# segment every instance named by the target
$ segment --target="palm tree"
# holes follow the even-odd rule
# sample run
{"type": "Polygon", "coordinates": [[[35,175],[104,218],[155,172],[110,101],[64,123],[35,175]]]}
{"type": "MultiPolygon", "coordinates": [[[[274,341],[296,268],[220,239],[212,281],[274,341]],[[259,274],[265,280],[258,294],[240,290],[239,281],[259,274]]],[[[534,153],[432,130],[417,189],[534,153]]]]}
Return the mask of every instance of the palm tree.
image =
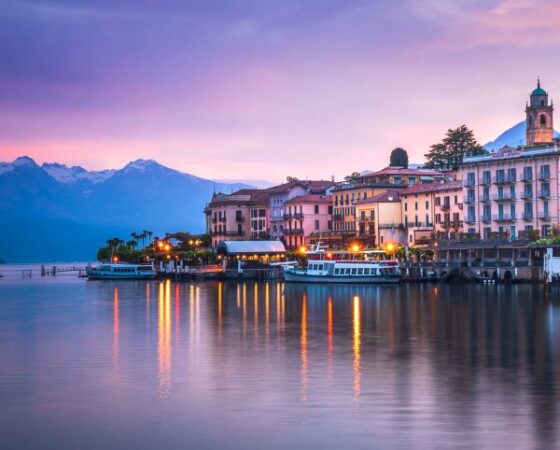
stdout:
{"type": "Polygon", "coordinates": [[[133,238],[136,242],[137,247],[138,246],[139,236],[136,232],[132,232],[131,234],[132,240],[133,238]]]}
{"type": "Polygon", "coordinates": [[[151,231],[147,231],[146,233],[148,237],[149,241],[149,244],[151,244],[152,240],[153,232],[151,231]]]}
{"type": "Polygon", "coordinates": [[[126,245],[127,247],[132,250],[137,247],[137,242],[135,240],[131,240],[126,243],[126,245]]]}
{"type": "Polygon", "coordinates": [[[142,239],[143,244],[142,245],[144,249],[145,247],[145,240],[147,236],[147,232],[148,232],[147,230],[143,230],[140,236],[141,240],[142,239]]]}

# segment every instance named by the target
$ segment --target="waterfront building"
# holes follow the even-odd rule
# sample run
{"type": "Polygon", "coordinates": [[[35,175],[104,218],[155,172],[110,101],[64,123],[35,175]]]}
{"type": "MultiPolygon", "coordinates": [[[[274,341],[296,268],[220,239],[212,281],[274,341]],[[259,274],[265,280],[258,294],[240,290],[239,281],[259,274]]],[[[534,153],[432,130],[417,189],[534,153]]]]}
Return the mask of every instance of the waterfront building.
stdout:
{"type": "Polygon", "coordinates": [[[328,194],[334,185],[334,182],[325,180],[294,180],[265,190],[269,193],[270,204],[269,202],[270,214],[270,235],[271,239],[284,239],[284,233],[285,215],[288,214],[286,207],[286,203],[294,198],[306,195],[324,195],[328,194]]]}
{"type": "Polygon", "coordinates": [[[211,235],[213,246],[223,240],[237,240],[264,239],[268,238],[269,216],[269,196],[265,190],[257,189],[242,189],[230,194],[216,193],[205,210],[207,233],[211,235]]]}
{"type": "Polygon", "coordinates": [[[548,94],[540,86],[540,81],[537,88],[533,91],[527,109],[526,135],[528,146],[516,148],[506,147],[487,155],[465,158],[461,167],[463,181],[464,227],[468,233],[477,233],[485,239],[496,234],[507,236],[512,239],[522,236],[533,230],[537,230],[541,236],[546,236],[550,233],[552,226],[558,224],[560,207],[558,193],[559,189],[560,155],[557,144],[553,139],[553,131],[552,104],[548,102],[548,94]]]}
{"type": "Polygon", "coordinates": [[[330,195],[314,194],[307,194],[292,198],[284,203],[283,225],[283,239],[287,247],[293,249],[306,244],[309,237],[321,236],[322,233],[332,231],[332,201],[330,195]]]}
{"type": "Polygon", "coordinates": [[[453,234],[461,233],[463,229],[463,190],[462,181],[443,181],[426,184],[419,184],[410,186],[400,193],[403,221],[408,233],[407,241],[409,245],[417,245],[425,243],[434,236],[443,237],[448,237],[453,234]]]}
{"type": "Polygon", "coordinates": [[[365,199],[355,202],[356,218],[356,225],[355,240],[360,241],[363,246],[369,248],[380,247],[388,243],[399,244],[406,244],[406,236],[405,229],[402,219],[400,190],[392,189],[365,199]]]}

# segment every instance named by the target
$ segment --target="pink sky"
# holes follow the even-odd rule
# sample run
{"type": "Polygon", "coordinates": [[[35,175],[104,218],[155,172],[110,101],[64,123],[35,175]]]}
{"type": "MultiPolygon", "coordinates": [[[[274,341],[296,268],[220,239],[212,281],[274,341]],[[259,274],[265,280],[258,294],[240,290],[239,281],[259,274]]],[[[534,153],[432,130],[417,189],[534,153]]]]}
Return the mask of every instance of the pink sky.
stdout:
{"type": "Polygon", "coordinates": [[[11,160],[25,153],[40,162],[53,161],[94,169],[119,168],[132,159],[151,158],[174,168],[208,178],[263,179],[278,181],[289,175],[318,178],[342,177],[350,172],[384,167],[393,147],[407,148],[412,162],[421,162],[429,145],[440,140],[447,129],[465,123],[474,130],[479,142],[485,143],[524,118],[524,105],[539,76],[554,100],[560,93],[559,27],[560,5],[551,0],[507,0],[503,1],[447,0],[339,1],[332,0],[237,2],[124,1],[116,8],[111,1],[99,1],[91,4],[49,0],[40,3],[8,1],[0,13],[1,38],[9,44],[0,48],[0,160],[11,160]]]}

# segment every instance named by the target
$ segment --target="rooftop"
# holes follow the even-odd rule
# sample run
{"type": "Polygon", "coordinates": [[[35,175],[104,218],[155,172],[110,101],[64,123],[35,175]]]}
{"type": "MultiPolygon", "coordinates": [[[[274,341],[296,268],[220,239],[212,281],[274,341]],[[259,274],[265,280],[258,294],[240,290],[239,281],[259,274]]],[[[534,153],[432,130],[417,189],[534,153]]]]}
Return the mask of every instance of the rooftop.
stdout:
{"type": "Polygon", "coordinates": [[[315,194],[306,194],[308,195],[303,195],[295,197],[285,202],[285,204],[306,203],[330,203],[333,197],[329,195],[315,194]]]}
{"type": "Polygon", "coordinates": [[[354,203],[356,205],[366,204],[381,203],[387,203],[400,202],[400,193],[395,190],[389,190],[382,193],[371,197],[366,199],[361,200],[354,203]]]}
{"type": "Polygon", "coordinates": [[[484,155],[463,158],[463,165],[487,162],[491,162],[497,160],[508,160],[551,155],[560,154],[560,150],[556,142],[545,146],[525,147],[515,148],[506,146],[494,152],[484,155]]]}
{"type": "Polygon", "coordinates": [[[462,181],[458,180],[447,182],[437,182],[426,184],[417,184],[410,186],[405,190],[401,192],[401,195],[424,193],[443,191],[458,189],[462,189],[462,181]]]}

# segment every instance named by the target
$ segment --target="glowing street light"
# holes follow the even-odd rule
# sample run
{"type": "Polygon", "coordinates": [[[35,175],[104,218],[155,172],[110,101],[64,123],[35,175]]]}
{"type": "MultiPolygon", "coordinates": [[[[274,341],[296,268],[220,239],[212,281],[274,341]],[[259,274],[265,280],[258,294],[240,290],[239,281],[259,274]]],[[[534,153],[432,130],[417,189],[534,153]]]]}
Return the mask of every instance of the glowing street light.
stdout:
{"type": "Polygon", "coordinates": [[[395,247],[396,246],[392,243],[388,243],[386,246],[386,249],[388,253],[392,253],[394,251],[395,247]]]}
{"type": "Polygon", "coordinates": [[[299,248],[299,252],[302,254],[306,254],[307,252],[307,248],[304,246],[302,246],[299,248]]]}
{"type": "Polygon", "coordinates": [[[352,252],[359,252],[360,250],[360,246],[356,243],[354,244],[352,244],[351,248],[350,248],[352,252]]]}
{"type": "Polygon", "coordinates": [[[171,250],[171,245],[169,244],[165,244],[165,251],[167,251],[167,252],[171,250]]]}

